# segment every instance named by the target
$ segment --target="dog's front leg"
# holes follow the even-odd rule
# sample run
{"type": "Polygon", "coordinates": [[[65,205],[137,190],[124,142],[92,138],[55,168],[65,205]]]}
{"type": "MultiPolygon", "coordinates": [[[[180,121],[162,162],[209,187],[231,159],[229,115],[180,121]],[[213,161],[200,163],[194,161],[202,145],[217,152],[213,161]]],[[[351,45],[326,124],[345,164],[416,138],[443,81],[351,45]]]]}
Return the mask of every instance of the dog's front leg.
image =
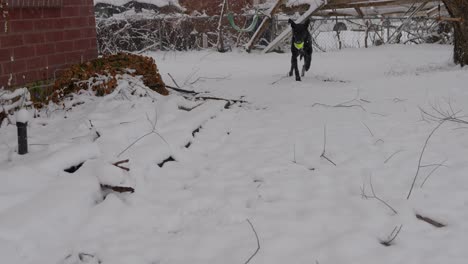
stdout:
{"type": "Polygon", "coordinates": [[[292,64],[291,69],[290,76],[292,76],[292,72],[294,69],[296,80],[297,81],[301,81],[301,79],[298,67],[297,54],[293,54],[292,56],[291,63],[292,64]]]}

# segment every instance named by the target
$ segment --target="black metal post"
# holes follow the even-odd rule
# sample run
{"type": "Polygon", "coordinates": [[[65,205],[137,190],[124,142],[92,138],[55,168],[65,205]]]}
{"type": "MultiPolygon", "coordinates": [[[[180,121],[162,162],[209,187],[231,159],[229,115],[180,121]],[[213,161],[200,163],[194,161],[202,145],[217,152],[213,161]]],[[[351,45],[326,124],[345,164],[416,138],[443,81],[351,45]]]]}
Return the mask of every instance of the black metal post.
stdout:
{"type": "Polygon", "coordinates": [[[18,153],[19,155],[23,155],[28,153],[27,133],[27,123],[17,122],[16,125],[17,125],[18,137],[18,153]]]}

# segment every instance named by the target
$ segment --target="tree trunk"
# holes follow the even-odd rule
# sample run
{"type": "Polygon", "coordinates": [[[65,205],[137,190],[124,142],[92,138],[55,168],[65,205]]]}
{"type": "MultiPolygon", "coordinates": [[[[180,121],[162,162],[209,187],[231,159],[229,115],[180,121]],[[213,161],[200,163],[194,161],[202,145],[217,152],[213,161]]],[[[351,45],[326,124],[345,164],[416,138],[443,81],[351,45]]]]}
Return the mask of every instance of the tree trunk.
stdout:
{"type": "Polygon", "coordinates": [[[449,13],[452,18],[460,18],[463,20],[460,22],[452,22],[454,27],[454,62],[462,66],[468,65],[468,0],[444,0],[444,3],[449,13]]]}

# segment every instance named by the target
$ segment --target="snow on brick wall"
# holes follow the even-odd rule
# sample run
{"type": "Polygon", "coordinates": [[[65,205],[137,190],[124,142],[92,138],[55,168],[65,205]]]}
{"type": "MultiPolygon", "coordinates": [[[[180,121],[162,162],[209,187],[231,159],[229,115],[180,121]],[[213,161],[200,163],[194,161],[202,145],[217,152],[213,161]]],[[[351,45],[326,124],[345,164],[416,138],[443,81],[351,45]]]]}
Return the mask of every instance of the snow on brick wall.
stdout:
{"type": "Polygon", "coordinates": [[[0,87],[12,87],[34,82],[38,80],[51,79],[65,67],[71,64],[78,63],[97,57],[97,46],[93,0],[52,0],[48,1],[40,0],[0,0],[4,4],[0,10],[3,14],[0,18],[0,87]],[[5,5],[6,1],[16,2],[15,5],[5,5]],[[29,6],[34,3],[38,6],[29,6]]]}

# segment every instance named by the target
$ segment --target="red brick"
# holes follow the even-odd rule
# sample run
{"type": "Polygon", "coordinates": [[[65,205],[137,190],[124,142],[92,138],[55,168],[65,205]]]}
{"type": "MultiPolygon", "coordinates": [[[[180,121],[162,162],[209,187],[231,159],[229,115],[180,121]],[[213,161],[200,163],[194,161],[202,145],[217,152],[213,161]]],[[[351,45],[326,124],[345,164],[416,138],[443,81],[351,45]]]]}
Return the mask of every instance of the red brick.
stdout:
{"type": "Polygon", "coordinates": [[[62,16],[65,17],[75,17],[80,16],[80,8],[70,6],[68,7],[63,7],[62,10],[62,16]]]}
{"type": "Polygon", "coordinates": [[[95,27],[91,27],[89,28],[85,28],[81,29],[82,33],[82,37],[85,38],[96,38],[96,29],[95,27]]]}
{"type": "Polygon", "coordinates": [[[57,66],[65,64],[67,61],[67,55],[65,54],[53,54],[48,56],[47,57],[47,65],[52,66],[57,66]]]}
{"type": "Polygon", "coordinates": [[[74,41],[74,50],[85,50],[89,48],[90,47],[90,43],[89,39],[82,39],[74,41]]]}
{"type": "Polygon", "coordinates": [[[0,49],[0,62],[7,62],[11,60],[12,53],[10,49],[0,49]]]}
{"type": "Polygon", "coordinates": [[[20,20],[22,18],[21,9],[10,9],[8,13],[8,20],[11,21],[16,20],[20,20]]]}
{"type": "Polygon", "coordinates": [[[0,48],[9,47],[13,47],[23,45],[23,36],[21,35],[10,35],[6,36],[0,36],[0,48]]]}
{"type": "Polygon", "coordinates": [[[91,27],[96,27],[96,20],[94,16],[90,16],[92,17],[88,17],[88,25],[91,27]]]}
{"type": "Polygon", "coordinates": [[[55,52],[55,44],[53,43],[47,43],[45,44],[40,44],[36,45],[36,52],[37,56],[52,54],[55,52]]]}
{"type": "Polygon", "coordinates": [[[63,4],[64,6],[68,6],[72,5],[73,6],[82,5],[87,2],[89,3],[89,1],[87,0],[63,0],[63,4]]]}
{"type": "Polygon", "coordinates": [[[24,44],[35,44],[44,43],[45,41],[45,37],[44,33],[29,33],[31,34],[26,34],[23,36],[24,40],[24,44]]]}
{"type": "Polygon", "coordinates": [[[25,72],[27,68],[25,60],[20,60],[16,61],[10,62],[10,68],[9,66],[11,73],[25,72]]]}
{"type": "Polygon", "coordinates": [[[21,46],[23,47],[14,48],[13,52],[14,58],[14,60],[22,59],[35,56],[35,51],[34,46],[21,46]]]}
{"type": "Polygon", "coordinates": [[[98,54],[98,53],[96,49],[89,49],[91,50],[87,50],[83,55],[84,56],[84,60],[87,61],[97,58],[98,54]]]}
{"type": "Polygon", "coordinates": [[[71,53],[67,53],[66,59],[67,57],[67,63],[72,64],[82,63],[84,60],[84,56],[82,52],[73,52],[71,53]]]}
{"type": "Polygon", "coordinates": [[[80,16],[84,17],[93,16],[94,14],[94,6],[82,6],[84,7],[80,7],[80,16]]]}
{"type": "Polygon", "coordinates": [[[21,18],[24,19],[35,19],[42,18],[43,12],[43,8],[23,8],[14,10],[21,10],[21,18]]]}
{"type": "Polygon", "coordinates": [[[38,74],[37,70],[35,70],[33,71],[17,73],[16,76],[16,85],[19,85],[33,82],[37,80],[38,78],[38,74]]]}
{"type": "Polygon", "coordinates": [[[11,32],[17,33],[20,32],[25,32],[32,31],[34,28],[34,24],[32,20],[14,20],[16,21],[11,21],[10,24],[11,32]]]}
{"type": "Polygon", "coordinates": [[[60,53],[73,51],[74,49],[74,42],[72,41],[62,41],[55,44],[56,46],[56,52],[60,53]]]}
{"type": "Polygon", "coordinates": [[[63,29],[68,29],[72,28],[72,24],[70,18],[63,18],[59,19],[59,20],[61,24],[63,29]]]}
{"type": "Polygon", "coordinates": [[[46,18],[60,18],[62,16],[62,12],[61,8],[45,8],[43,12],[43,17],[46,18]]]}
{"type": "Polygon", "coordinates": [[[79,28],[88,27],[88,18],[86,17],[78,17],[76,18],[71,18],[67,19],[69,20],[71,25],[70,26],[74,28],[79,28]]]}
{"type": "Polygon", "coordinates": [[[36,69],[38,69],[46,67],[47,63],[47,57],[35,57],[33,58],[27,59],[26,63],[28,71],[36,69]]]}
{"type": "Polygon", "coordinates": [[[4,88],[8,87],[8,84],[9,76],[5,75],[1,75],[0,78],[0,88],[4,88]]]}
{"type": "Polygon", "coordinates": [[[55,28],[54,20],[52,19],[37,19],[39,20],[35,20],[34,27],[35,31],[46,31],[52,29],[50,28],[55,28]]]}
{"type": "Polygon", "coordinates": [[[66,30],[64,33],[64,39],[67,40],[73,40],[81,38],[81,30],[79,29],[75,29],[73,30],[66,30]]]}
{"type": "Polygon", "coordinates": [[[97,48],[97,40],[94,38],[89,39],[90,41],[90,48],[94,50],[98,49],[97,48]]]}
{"type": "Polygon", "coordinates": [[[54,42],[62,41],[64,39],[64,35],[63,31],[54,31],[52,32],[48,32],[44,33],[46,42],[54,42]]]}

